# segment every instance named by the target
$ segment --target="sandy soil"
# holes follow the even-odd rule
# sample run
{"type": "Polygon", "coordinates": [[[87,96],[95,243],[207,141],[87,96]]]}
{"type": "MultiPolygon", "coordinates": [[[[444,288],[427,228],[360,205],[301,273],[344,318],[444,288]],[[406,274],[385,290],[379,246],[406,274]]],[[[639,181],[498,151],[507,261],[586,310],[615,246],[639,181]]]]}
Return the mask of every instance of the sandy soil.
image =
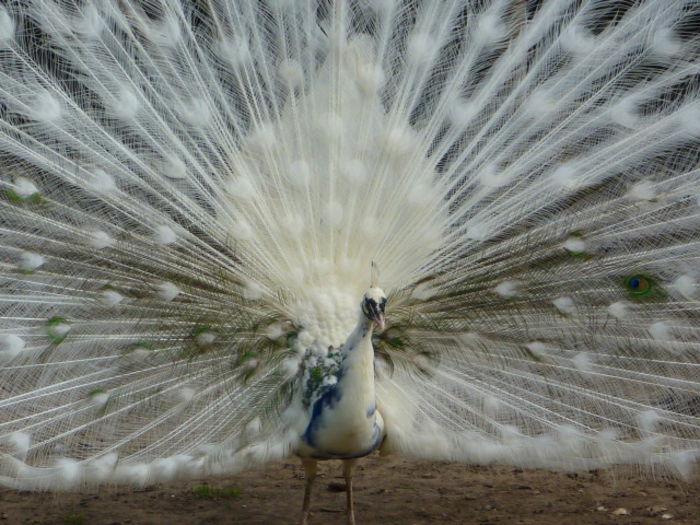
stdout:
{"type": "MultiPolygon", "coordinates": [[[[497,467],[477,467],[406,460],[373,456],[360,462],[354,479],[357,524],[539,524],[700,524],[700,480],[689,483],[675,480],[649,479],[629,473],[594,472],[571,474],[497,467]]],[[[276,464],[264,470],[225,478],[184,482],[137,491],[106,487],[95,494],[37,494],[0,490],[0,524],[120,525],[125,524],[288,524],[297,522],[303,490],[303,473],[298,463],[276,464]]],[[[324,462],[321,466],[312,503],[311,525],[344,524],[344,485],[338,462],[324,462]]]]}

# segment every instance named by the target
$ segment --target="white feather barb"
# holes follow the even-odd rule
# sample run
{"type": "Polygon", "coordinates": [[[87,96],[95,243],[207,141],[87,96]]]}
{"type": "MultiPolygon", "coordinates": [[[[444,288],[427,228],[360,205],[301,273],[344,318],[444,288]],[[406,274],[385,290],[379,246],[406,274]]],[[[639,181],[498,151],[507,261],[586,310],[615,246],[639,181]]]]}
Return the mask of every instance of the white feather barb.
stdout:
{"type": "Polygon", "coordinates": [[[345,342],[358,319],[360,301],[369,284],[387,291],[386,331],[374,335],[377,405],[386,425],[385,450],[441,460],[582,469],[632,462],[685,477],[693,475],[700,447],[700,346],[698,274],[700,259],[700,72],[697,1],[511,0],[257,2],[123,1],[28,0],[0,5],[0,483],[16,488],[67,489],[105,482],[143,484],[240,470],[294,453],[313,413],[302,407],[300,385],[316,372],[300,370],[308,351],[320,361],[345,342]]]}

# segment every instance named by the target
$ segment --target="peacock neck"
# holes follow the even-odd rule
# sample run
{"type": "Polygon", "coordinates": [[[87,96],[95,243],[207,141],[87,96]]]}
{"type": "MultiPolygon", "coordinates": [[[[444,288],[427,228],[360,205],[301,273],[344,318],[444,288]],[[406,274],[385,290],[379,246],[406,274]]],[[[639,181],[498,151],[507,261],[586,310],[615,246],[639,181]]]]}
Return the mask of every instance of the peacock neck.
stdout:
{"type": "Polygon", "coordinates": [[[374,406],[374,352],[372,344],[373,327],[374,323],[361,314],[357,325],[346,341],[343,350],[341,368],[338,386],[353,404],[357,405],[359,411],[367,412],[369,405],[374,406]]]}
{"type": "Polygon", "coordinates": [[[343,371],[343,377],[347,374],[351,374],[358,365],[371,366],[373,372],[373,365],[374,353],[372,343],[373,328],[374,323],[361,314],[356,326],[347,339],[343,347],[341,368],[343,371]]]}

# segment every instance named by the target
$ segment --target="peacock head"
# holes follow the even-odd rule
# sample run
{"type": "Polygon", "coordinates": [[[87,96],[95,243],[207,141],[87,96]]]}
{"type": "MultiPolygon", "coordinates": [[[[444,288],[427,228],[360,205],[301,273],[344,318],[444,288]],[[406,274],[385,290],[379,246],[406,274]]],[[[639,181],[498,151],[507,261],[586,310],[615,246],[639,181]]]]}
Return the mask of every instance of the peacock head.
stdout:
{"type": "Polygon", "coordinates": [[[371,321],[375,322],[380,330],[383,330],[385,325],[385,308],[387,301],[387,297],[383,290],[377,287],[371,287],[365,294],[362,303],[362,311],[365,317],[371,321]]]}

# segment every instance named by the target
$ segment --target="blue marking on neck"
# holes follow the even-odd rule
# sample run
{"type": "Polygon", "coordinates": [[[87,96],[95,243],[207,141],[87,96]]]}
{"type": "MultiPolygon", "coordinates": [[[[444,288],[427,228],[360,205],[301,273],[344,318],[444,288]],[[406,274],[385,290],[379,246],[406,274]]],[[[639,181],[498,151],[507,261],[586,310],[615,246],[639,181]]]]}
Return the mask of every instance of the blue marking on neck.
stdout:
{"type": "MultiPolygon", "coordinates": [[[[333,409],[343,396],[341,390],[337,384],[322,395],[314,404],[313,407],[311,419],[302,437],[307,444],[312,447],[317,447],[317,433],[325,409],[333,409]]],[[[339,379],[342,374],[341,372],[339,379]]]]}
{"type": "Polygon", "coordinates": [[[376,411],[376,402],[373,402],[372,406],[369,408],[368,409],[366,414],[367,416],[367,418],[369,418],[373,417],[376,411]]]}

